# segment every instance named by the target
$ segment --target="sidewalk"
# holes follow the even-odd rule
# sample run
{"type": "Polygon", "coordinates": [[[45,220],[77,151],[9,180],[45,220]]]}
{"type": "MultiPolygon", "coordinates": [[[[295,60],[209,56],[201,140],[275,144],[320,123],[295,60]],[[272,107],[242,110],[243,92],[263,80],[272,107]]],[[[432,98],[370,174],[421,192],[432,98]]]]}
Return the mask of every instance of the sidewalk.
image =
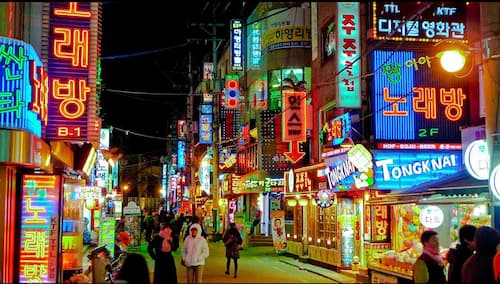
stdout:
{"type": "Polygon", "coordinates": [[[292,257],[286,256],[280,256],[280,261],[287,264],[292,265],[301,269],[320,275],[324,277],[340,283],[357,283],[356,279],[352,277],[339,273],[329,269],[307,263],[300,262],[299,260],[292,257]]]}

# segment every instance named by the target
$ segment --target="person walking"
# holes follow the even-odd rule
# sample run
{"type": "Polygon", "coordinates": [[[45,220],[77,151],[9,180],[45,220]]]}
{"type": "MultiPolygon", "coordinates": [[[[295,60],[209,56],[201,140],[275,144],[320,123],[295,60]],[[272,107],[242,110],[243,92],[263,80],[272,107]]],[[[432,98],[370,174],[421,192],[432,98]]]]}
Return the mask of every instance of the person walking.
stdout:
{"type": "Polygon", "coordinates": [[[186,273],[187,283],[202,283],[204,264],[205,266],[205,260],[209,255],[209,249],[207,241],[204,237],[201,236],[201,232],[202,230],[200,224],[194,222],[190,227],[190,234],[185,238],[183,247],[182,252],[182,263],[186,268],[186,273]]]}
{"type": "Polygon", "coordinates": [[[228,275],[230,274],[230,262],[233,258],[234,266],[234,278],[237,278],[239,251],[240,246],[242,243],[242,239],[240,234],[237,228],[235,223],[230,223],[230,228],[224,233],[223,239],[226,249],[226,269],[225,274],[228,275]]]}
{"type": "Polygon", "coordinates": [[[135,253],[128,253],[117,275],[117,280],[113,282],[116,283],[142,284],[151,284],[150,279],[148,266],[146,260],[143,255],[135,253]]]}
{"type": "Polygon", "coordinates": [[[497,230],[489,226],[481,226],[476,231],[474,240],[476,249],[475,253],[466,260],[462,269],[462,283],[466,284],[479,283],[484,284],[495,283],[493,264],[493,260],[497,250],[497,247],[500,242],[500,236],[497,230]]]}
{"type": "Polygon", "coordinates": [[[171,224],[163,224],[161,229],[158,234],[156,234],[148,246],[148,253],[155,262],[154,269],[153,284],[168,283],[178,284],[175,261],[172,253],[178,249],[178,240],[174,234],[171,224]]]}
{"type": "Polygon", "coordinates": [[[415,263],[413,269],[413,273],[414,283],[446,284],[446,279],[444,271],[444,267],[442,259],[439,248],[439,240],[437,232],[428,230],[422,233],[420,239],[423,246],[423,251],[415,263]]]}
{"type": "Polygon", "coordinates": [[[457,244],[456,248],[452,248],[449,250],[446,258],[449,264],[448,273],[448,284],[462,284],[462,279],[461,274],[463,265],[468,258],[473,254],[475,248],[474,237],[476,230],[475,226],[466,224],[459,229],[459,244],[457,244]]]}

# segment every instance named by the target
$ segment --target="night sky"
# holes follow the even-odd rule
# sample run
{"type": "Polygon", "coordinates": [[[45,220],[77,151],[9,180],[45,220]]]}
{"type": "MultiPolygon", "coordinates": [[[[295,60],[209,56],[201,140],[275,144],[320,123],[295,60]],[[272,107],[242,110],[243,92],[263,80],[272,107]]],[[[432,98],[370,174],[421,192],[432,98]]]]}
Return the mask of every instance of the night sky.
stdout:
{"type": "MultiPolygon", "coordinates": [[[[176,127],[178,120],[169,119],[169,114],[176,113],[184,120],[186,96],[165,96],[123,93],[118,93],[111,90],[119,90],[131,92],[168,93],[189,93],[188,70],[188,50],[192,49],[192,59],[195,84],[199,81],[203,60],[211,61],[212,48],[211,41],[187,44],[187,39],[210,38],[210,35],[198,27],[192,27],[190,23],[213,23],[213,5],[216,5],[216,22],[226,24],[226,26],[217,28],[217,37],[229,38],[229,20],[243,15],[248,17],[257,3],[248,3],[242,9],[242,1],[185,1],[147,2],[147,5],[140,5],[138,1],[128,2],[112,1],[103,3],[101,49],[103,89],[101,96],[101,115],[104,127],[112,126],[138,133],[161,138],[169,134],[169,125],[176,127]],[[130,56],[142,52],[143,56],[130,56]]],[[[147,138],[132,134],[126,135],[122,132],[114,130],[112,135],[113,139],[112,144],[119,147],[124,154],[142,153],[165,154],[167,141],[158,139],[147,138]]],[[[218,51],[220,55],[226,43],[225,40],[218,51]]]]}

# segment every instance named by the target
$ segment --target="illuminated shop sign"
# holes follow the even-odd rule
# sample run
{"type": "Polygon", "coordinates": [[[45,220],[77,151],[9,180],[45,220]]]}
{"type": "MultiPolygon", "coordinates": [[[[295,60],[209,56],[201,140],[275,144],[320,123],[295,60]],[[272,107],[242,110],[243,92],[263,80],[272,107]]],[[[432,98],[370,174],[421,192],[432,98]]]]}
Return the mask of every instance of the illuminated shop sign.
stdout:
{"type": "Polygon", "coordinates": [[[389,220],[388,205],[376,205],[374,206],[370,206],[371,211],[370,214],[373,218],[373,222],[371,228],[371,241],[376,242],[384,242],[389,240],[389,220]]]}
{"type": "Polygon", "coordinates": [[[261,65],[261,26],[260,22],[256,22],[248,26],[250,41],[249,49],[251,51],[248,53],[250,58],[250,68],[259,68],[261,65]]]}
{"type": "Polygon", "coordinates": [[[256,110],[267,110],[268,106],[268,101],[267,103],[268,97],[267,84],[267,76],[265,76],[266,78],[264,79],[258,79],[253,82],[250,86],[248,91],[251,102],[251,106],[256,110]]]}
{"type": "Polygon", "coordinates": [[[223,148],[219,153],[219,169],[222,170],[226,170],[230,169],[234,166],[235,166],[237,162],[236,153],[232,152],[230,148],[223,148]]]}
{"type": "Polygon", "coordinates": [[[243,28],[242,30],[243,25],[240,19],[232,19],[231,22],[230,32],[231,34],[230,44],[231,48],[231,66],[234,71],[239,71],[243,70],[243,28]]]}
{"type": "Polygon", "coordinates": [[[50,14],[48,38],[48,61],[49,87],[48,105],[49,109],[47,130],[45,138],[53,140],[98,141],[99,137],[99,128],[97,114],[96,89],[97,61],[100,42],[99,37],[99,3],[79,2],[50,2],[50,14]]]}
{"type": "Polygon", "coordinates": [[[22,183],[21,227],[20,234],[19,273],[19,282],[24,283],[55,283],[58,279],[58,268],[59,225],[60,221],[59,210],[61,186],[60,177],[55,175],[24,175],[22,183]]]}
{"type": "Polygon", "coordinates": [[[185,160],[186,154],[186,141],[182,140],[178,140],[178,148],[177,146],[178,153],[177,158],[178,156],[177,163],[177,167],[180,169],[185,169],[186,163],[185,164],[186,158],[185,160]]]}
{"type": "Polygon", "coordinates": [[[6,128],[26,130],[39,137],[42,137],[42,126],[47,125],[47,118],[48,112],[47,108],[48,84],[47,74],[35,50],[31,45],[21,41],[4,37],[0,37],[0,128],[6,128]]]}
{"type": "Polygon", "coordinates": [[[348,152],[326,159],[326,163],[327,167],[319,173],[319,176],[326,176],[329,190],[338,191],[354,189],[360,189],[365,188],[374,184],[373,158],[371,153],[361,144],[357,144],[348,151],[348,152]]]}
{"type": "Polygon", "coordinates": [[[382,190],[390,190],[407,189],[425,182],[436,181],[442,178],[456,173],[462,169],[462,153],[460,150],[440,151],[418,150],[420,151],[404,150],[374,150],[373,152],[375,163],[375,179],[377,183],[376,188],[382,190]]]}
{"type": "Polygon", "coordinates": [[[199,140],[200,144],[212,144],[212,114],[206,114],[200,113],[199,124],[199,129],[200,133],[199,136],[199,140]]]}
{"type": "Polygon", "coordinates": [[[481,180],[488,180],[490,167],[490,157],[486,140],[477,140],[468,145],[464,155],[464,162],[467,170],[470,175],[476,179],[481,180]]]}
{"type": "Polygon", "coordinates": [[[305,142],[307,138],[306,133],[307,128],[306,113],[307,107],[306,100],[307,92],[299,92],[288,90],[283,93],[283,103],[282,126],[282,142],[289,142],[291,148],[289,152],[285,152],[284,155],[293,163],[295,163],[302,158],[306,153],[299,151],[299,142],[305,142]]]}
{"type": "Polygon", "coordinates": [[[245,180],[243,184],[242,184],[244,192],[245,191],[262,191],[267,192],[271,191],[271,188],[276,187],[283,188],[285,184],[284,178],[271,178],[267,177],[262,180],[249,179],[245,180]]]}
{"type": "Polygon", "coordinates": [[[360,3],[356,2],[338,2],[338,16],[337,27],[338,41],[337,68],[339,71],[337,89],[337,106],[343,108],[361,108],[361,76],[360,60],[358,60],[361,55],[360,28],[360,16],[359,7],[360,3]]]}
{"type": "Polygon", "coordinates": [[[467,41],[466,9],[466,2],[439,2],[433,3],[428,9],[424,10],[420,16],[410,20],[405,20],[412,17],[417,11],[421,10],[431,2],[373,2],[373,38],[379,40],[387,40],[433,42],[437,42],[443,40],[459,40],[465,42],[467,41]]]}
{"type": "Polygon", "coordinates": [[[312,176],[310,172],[306,171],[299,172],[295,172],[292,170],[288,171],[290,172],[285,172],[284,175],[284,180],[286,183],[285,189],[286,187],[290,193],[294,192],[311,191],[312,189],[312,176]]]}
{"type": "Polygon", "coordinates": [[[325,140],[322,144],[330,144],[330,146],[338,146],[347,138],[347,134],[351,132],[351,117],[349,112],[344,114],[336,117],[325,123],[322,130],[325,140]]]}
{"type": "Polygon", "coordinates": [[[310,10],[299,7],[292,7],[277,13],[277,9],[268,11],[268,18],[263,22],[267,24],[262,40],[262,53],[266,53],[274,50],[288,48],[311,48],[310,10]]]}
{"type": "Polygon", "coordinates": [[[455,77],[442,80],[437,72],[433,72],[438,63],[429,61],[424,53],[408,51],[385,51],[377,50],[372,53],[372,60],[374,68],[373,92],[374,96],[373,103],[375,126],[375,139],[389,141],[434,142],[460,142],[460,126],[467,124],[468,118],[467,112],[468,106],[468,81],[455,77]]]}

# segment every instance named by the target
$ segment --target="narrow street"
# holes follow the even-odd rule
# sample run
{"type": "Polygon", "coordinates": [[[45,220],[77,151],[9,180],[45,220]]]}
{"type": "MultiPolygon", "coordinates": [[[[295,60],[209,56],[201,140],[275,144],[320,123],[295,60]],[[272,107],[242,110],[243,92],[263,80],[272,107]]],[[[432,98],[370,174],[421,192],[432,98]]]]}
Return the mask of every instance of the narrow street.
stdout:
{"type": "MultiPolygon", "coordinates": [[[[284,256],[278,256],[272,247],[263,246],[259,247],[248,247],[241,251],[241,256],[238,263],[238,277],[233,279],[234,266],[231,262],[231,275],[224,275],[226,262],[225,253],[225,249],[222,242],[209,242],[210,254],[206,262],[203,281],[205,283],[330,283],[334,282],[333,280],[308,271],[281,261],[284,256]]],[[[182,242],[181,242],[179,250],[174,253],[177,269],[178,283],[186,283],[185,268],[180,265],[182,242]]],[[[143,243],[140,248],[130,248],[128,252],[136,252],[140,253],[146,257],[151,273],[151,282],[153,279],[154,262],[147,252],[147,244],[143,243]]]]}

